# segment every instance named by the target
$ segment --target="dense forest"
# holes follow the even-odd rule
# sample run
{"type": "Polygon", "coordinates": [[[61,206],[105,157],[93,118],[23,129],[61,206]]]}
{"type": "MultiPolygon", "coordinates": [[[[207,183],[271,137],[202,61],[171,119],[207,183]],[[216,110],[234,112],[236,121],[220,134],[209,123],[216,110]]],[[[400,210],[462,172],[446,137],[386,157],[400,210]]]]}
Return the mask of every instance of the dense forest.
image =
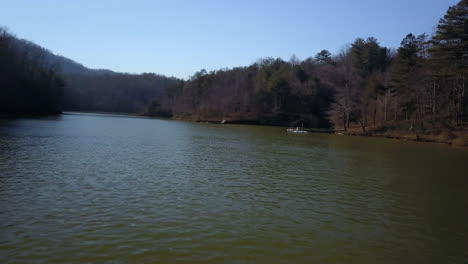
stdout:
{"type": "Polygon", "coordinates": [[[323,50],[314,56],[301,61],[294,56],[288,61],[277,58],[263,58],[249,66],[208,72],[202,69],[187,80],[181,80],[151,73],[137,74],[118,73],[108,70],[90,69],[67,58],[57,55],[31,42],[18,39],[3,28],[0,29],[0,114],[4,116],[13,115],[59,113],[63,110],[140,113],[145,112],[149,115],[169,117],[182,120],[262,124],[332,128],[352,134],[410,135],[417,138],[439,137],[438,141],[450,141],[465,133],[468,122],[467,66],[468,48],[468,0],[462,0],[456,5],[449,8],[445,16],[440,20],[433,36],[408,34],[396,51],[383,46],[374,38],[358,38],[337,54],[332,55],[329,51],[323,50]]]}
{"type": "Polygon", "coordinates": [[[45,58],[47,51],[37,46],[24,42],[19,44],[16,38],[5,29],[0,27],[0,116],[7,116],[25,115],[36,114],[56,114],[62,112],[62,102],[64,91],[65,82],[59,73],[56,65],[50,64],[45,58]]]}
{"type": "Polygon", "coordinates": [[[5,29],[0,28],[0,114],[5,116],[16,115],[35,115],[59,113],[63,110],[68,111],[101,111],[106,112],[143,113],[153,98],[160,96],[163,90],[177,81],[177,79],[151,73],[135,74],[119,73],[103,69],[90,69],[68,58],[54,54],[32,42],[17,38],[5,29]]]}
{"type": "Polygon", "coordinates": [[[435,136],[443,134],[447,141],[457,136],[453,133],[468,126],[468,95],[466,91],[468,46],[468,0],[464,0],[449,8],[445,16],[441,19],[433,36],[408,34],[401,42],[397,51],[381,46],[376,38],[370,37],[366,39],[359,38],[338,54],[333,56],[325,49],[313,57],[300,61],[294,56],[288,61],[271,58],[262,59],[249,66],[209,72],[202,70],[194,74],[189,80],[176,82],[165,91],[163,95],[152,102],[148,109],[148,114],[197,121],[221,121],[295,126],[301,124],[310,127],[330,127],[350,133],[373,134],[401,131],[415,135],[428,134],[435,136]]]}
{"type": "Polygon", "coordinates": [[[162,91],[177,81],[177,79],[151,73],[138,74],[131,74],[110,72],[112,73],[85,74],[79,73],[63,73],[67,84],[64,100],[64,109],[72,111],[96,111],[109,112],[132,113],[142,113],[146,111],[146,107],[150,104],[152,99],[161,95],[162,91]]]}
{"type": "Polygon", "coordinates": [[[58,65],[66,84],[63,106],[65,111],[95,111],[110,112],[133,113],[140,113],[145,112],[146,108],[150,103],[152,99],[161,95],[162,91],[177,81],[177,79],[151,73],[136,74],[120,73],[104,69],[90,69],[70,59],[49,52],[47,59],[53,64],[58,65]]]}

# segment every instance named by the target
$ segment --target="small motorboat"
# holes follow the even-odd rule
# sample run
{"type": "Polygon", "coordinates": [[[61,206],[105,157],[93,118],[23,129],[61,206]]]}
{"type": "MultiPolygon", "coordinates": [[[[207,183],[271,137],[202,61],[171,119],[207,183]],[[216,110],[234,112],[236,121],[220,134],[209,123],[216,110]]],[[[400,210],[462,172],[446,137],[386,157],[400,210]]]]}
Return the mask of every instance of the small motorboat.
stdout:
{"type": "Polygon", "coordinates": [[[299,133],[303,134],[308,133],[308,132],[298,127],[294,128],[287,129],[287,132],[298,133],[299,133]]]}

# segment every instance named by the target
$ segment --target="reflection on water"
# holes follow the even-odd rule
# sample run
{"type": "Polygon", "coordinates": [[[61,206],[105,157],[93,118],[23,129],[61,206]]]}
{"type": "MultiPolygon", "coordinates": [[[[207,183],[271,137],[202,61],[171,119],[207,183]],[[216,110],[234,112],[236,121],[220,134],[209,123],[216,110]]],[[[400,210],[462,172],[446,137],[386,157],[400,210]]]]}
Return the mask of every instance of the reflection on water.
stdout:
{"type": "Polygon", "coordinates": [[[317,134],[299,135],[287,134],[284,128],[231,125],[215,125],[100,114],[75,114],[54,118],[11,120],[0,121],[0,263],[7,263],[128,263],[186,262],[196,263],[464,263],[468,257],[468,177],[468,151],[447,146],[382,139],[317,134]]]}

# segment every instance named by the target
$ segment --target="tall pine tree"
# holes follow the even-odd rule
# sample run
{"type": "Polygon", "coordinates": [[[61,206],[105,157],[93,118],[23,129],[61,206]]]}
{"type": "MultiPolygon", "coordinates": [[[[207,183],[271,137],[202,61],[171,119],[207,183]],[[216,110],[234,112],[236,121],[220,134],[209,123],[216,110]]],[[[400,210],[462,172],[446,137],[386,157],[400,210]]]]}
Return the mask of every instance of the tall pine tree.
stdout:
{"type": "Polygon", "coordinates": [[[435,70],[437,81],[437,87],[442,91],[441,96],[446,99],[440,101],[440,107],[448,109],[443,115],[446,119],[455,119],[458,123],[462,121],[468,122],[468,95],[466,89],[467,85],[468,61],[468,0],[461,0],[458,4],[449,8],[445,16],[439,22],[436,33],[431,41],[432,47],[429,51],[431,55],[431,60],[435,70]]]}

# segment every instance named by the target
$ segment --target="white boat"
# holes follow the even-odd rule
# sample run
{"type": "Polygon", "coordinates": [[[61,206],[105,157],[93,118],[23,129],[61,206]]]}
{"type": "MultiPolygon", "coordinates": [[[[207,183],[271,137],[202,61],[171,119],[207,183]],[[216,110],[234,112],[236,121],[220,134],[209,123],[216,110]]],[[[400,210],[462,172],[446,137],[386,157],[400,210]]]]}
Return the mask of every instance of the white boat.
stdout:
{"type": "Polygon", "coordinates": [[[287,129],[287,132],[297,133],[301,133],[303,134],[308,133],[308,132],[298,127],[294,128],[287,129]]]}

